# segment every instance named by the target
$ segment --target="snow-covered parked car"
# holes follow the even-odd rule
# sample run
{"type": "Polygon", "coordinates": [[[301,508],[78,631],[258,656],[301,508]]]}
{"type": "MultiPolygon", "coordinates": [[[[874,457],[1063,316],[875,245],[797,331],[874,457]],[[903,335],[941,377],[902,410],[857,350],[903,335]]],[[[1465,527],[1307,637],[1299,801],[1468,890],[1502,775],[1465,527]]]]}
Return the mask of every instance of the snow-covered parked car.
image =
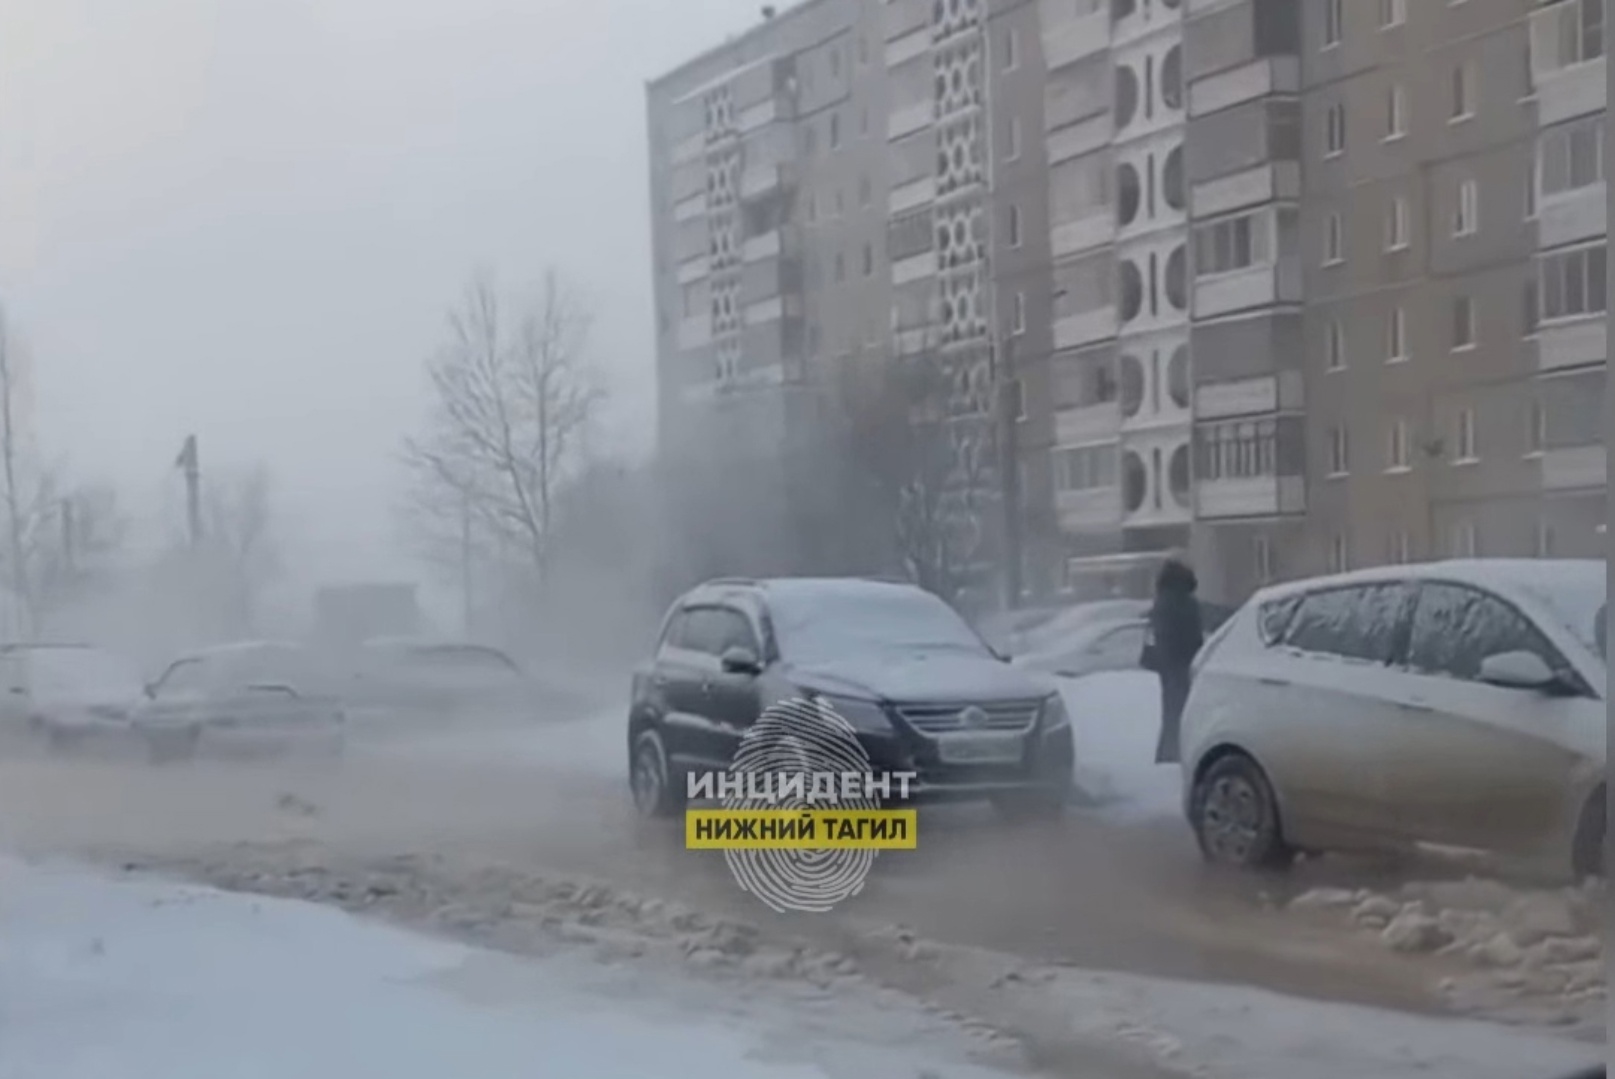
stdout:
{"type": "Polygon", "coordinates": [[[299,645],[273,642],[243,642],[204,650],[176,659],[156,682],[147,687],[144,699],[131,715],[131,724],[154,762],[188,759],[205,750],[225,756],[306,755],[329,758],[339,756],[344,748],[346,717],[340,701],[329,692],[331,676],[318,656],[299,645]]]}
{"type": "Polygon", "coordinates": [[[1137,670],[1147,633],[1147,622],[1139,617],[1095,622],[1077,628],[1055,642],[1045,651],[1015,655],[1013,662],[1017,666],[1041,673],[1073,678],[1109,671],[1137,670]]]}
{"type": "Polygon", "coordinates": [[[1202,649],[1182,725],[1184,805],[1206,858],[1245,867],[1284,865],[1294,852],[1403,848],[1420,843],[1488,851],[1589,876],[1604,871],[1608,672],[1604,656],[1606,567],[1602,561],[1478,559],[1383,567],[1278,585],[1258,592],[1202,649]]]}
{"type": "Polygon", "coordinates": [[[44,736],[53,750],[68,750],[92,741],[119,741],[129,738],[129,712],[142,696],[142,673],[133,661],[112,652],[86,644],[66,643],[18,643],[0,646],[0,713],[7,728],[44,736]]]}
{"type": "Polygon", "coordinates": [[[497,648],[469,642],[406,638],[379,638],[364,642],[351,657],[352,675],[340,693],[356,717],[379,720],[388,725],[412,724],[441,729],[456,723],[503,720],[530,721],[546,701],[544,692],[513,658],[497,648]]]}

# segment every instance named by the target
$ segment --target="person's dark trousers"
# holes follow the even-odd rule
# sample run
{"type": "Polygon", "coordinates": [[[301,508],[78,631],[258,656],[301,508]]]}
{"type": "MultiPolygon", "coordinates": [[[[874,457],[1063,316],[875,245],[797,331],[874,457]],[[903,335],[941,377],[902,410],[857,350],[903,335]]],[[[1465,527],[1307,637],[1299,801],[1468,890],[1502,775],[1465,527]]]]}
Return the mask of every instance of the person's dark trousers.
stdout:
{"type": "Polygon", "coordinates": [[[1161,721],[1155,760],[1159,763],[1177,763],[1180,759],[1180,727],[1182,714],[1190,688],[1190,670],[1184,667],[1164,667],[1159,673],[1161,692],[1161,721]]]}

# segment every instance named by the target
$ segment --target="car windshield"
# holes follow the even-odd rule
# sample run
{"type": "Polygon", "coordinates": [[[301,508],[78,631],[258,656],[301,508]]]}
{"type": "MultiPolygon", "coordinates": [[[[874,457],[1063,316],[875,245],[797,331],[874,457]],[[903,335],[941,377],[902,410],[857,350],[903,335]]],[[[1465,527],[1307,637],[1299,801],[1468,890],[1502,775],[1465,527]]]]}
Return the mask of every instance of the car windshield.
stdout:
{"type": "Polygon", "coordinates": [[[26,662],[31,691],[37,695],[94,695],[114,698],[133,697],[140,693],[143,682],[137,666],[121,657],[98,649],[97,648],[41,648],[28,651],[26,662]]]}
{"type": "Polygon", "coordinates": [[[878,586],[865,588],[828,588],[813,591],[793,589],[790,594],[771,596],[770,609],[780,652],[791,661],[813,663],[878,652],[909,652],[917,650],[951,650],[976,654],[990,654],[986,644],[955,611],[939,598],[917,589],[878,586]]]}

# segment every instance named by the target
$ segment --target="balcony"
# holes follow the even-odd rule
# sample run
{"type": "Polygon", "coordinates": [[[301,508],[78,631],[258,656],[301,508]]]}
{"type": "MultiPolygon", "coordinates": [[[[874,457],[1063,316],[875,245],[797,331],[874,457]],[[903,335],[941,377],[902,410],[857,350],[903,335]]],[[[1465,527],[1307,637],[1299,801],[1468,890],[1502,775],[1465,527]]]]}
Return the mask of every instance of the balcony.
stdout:
{"type": "Polygon", "coordinates": [[[782,164],[758,164],[746,168],[740,179],[740,195],[742,199],[751,199],[777,191],[786,186],[789,180],[789,166],[782,164]]]}
{"type": "Polygon", "coordinates": [[[1575,190],[1539,198],[1538,217],[1538,247],[1548,249],[1605,236],[1607,227],[1607,186],[1604,181],[1575,190]]]}
{"type": "Polygon", "coordinates": [[[901,106],[891,112],[888,119],[887,135],[888,141],[894,141],[921,129],[935,121],[936,105],[929,99],[908,105],[901,106]]]}
{"type": "Polygon", "coordinates": [[[1114,306],[1106,306],[1089,311],[1056,319],[1053,325],[1054,349],[1059,351],[1114,337],[1117,331],[1117,314],[1114,306]]]}
{"type": "Polygon", "coordinates": [[[1287,201],[1299,199],[1301,192],[1300,164],[1296,162],[1285,161],[1270,163],[1193,185],[1190,194],[1191,214],[1198,218],[1210,217],[1274,201],[1287,201]]]}
{"type": "Polygon", "coordinates": [[[1543,372],[1606,363],[1608,355],[1607,338],[1607,317],[1601,314],[1545,324],[1537,329],[1538,369],[1543,372]]]}
{"type": "Polygon", "coordinates": [[[1120,527],[1122,516],[1120,489],[1115,486],[1076,490],[1058,490],[1055,496],[1055,506],[1060,529],[1065,532],[1078,534],[1111,532],[1120,527]]]}
{"type": "Polygon", "coordinates": [[[688,285],[706,278],[710,272],[710,260],[708,256],[702,255],[679,263],[676,269],[675,276],[676,282],[680,285],[688,285]]]}
{"type": "Polygon", "coordinates": [[[1600,444],[1550,449],[1544,452],[1541,459],[1542,484],[1544,489],[1550,491],[1562,491],[1589,488],[1602,488],[1606,485],[1608,452],[1607,447],[1600,444]]]}
{"type": "Polygon", "coordinates": [[[1067,409],[1057,412],[1054,417],[1056,445],[1078,445],[1115,439],[1119,435],[1121,416],[1118,403],[1113,401],[1082,407],[1067,409]]]}
{"type": "Polygon", "coordinates": [[[1114,212],[1106,210],[1077,220],[1055,223],[1050,230],[1051,257],[1059,259],[1077,254],[1110,242],[1114,236],[1116,229],[1114,212]]]}
{"type": "Polygon", "coordinates": [[[1244,102],[1271,95],[1291,95],[1299,93],[1301,81],[1299,59],[1288,56],[1260,58],[1241,66],[1196,80],[1189,85],[1188,110],[1190,118],[1208,115],[1244,102]]]}
{"type": "Polygon", "coordinates": [[[1260,307],[1301,302],[1303,293],[1301,269],[1297,258],[1287,255],[1274,264],[1259,264],[1246,269],[1200,277],[1194,281],[1192,309],[1194,318],[1208,318],[1260,307]]]}
{"type": "Polygon", "coordinates": [[[1196,517],[1209,520],[1294,515],[1304,514],[1306,508],[1305,483],[1303,477],[1270,475],[1197,481],[1195,491],[1196,517]]]}
{"type": "Polygon", "coordinates": [[[1042,25],[1041,35],[1046,67],[1051,72],[1108,47],[1111,34],[1110,14],[1107,4],[1100,4],[1097,10],[1085,15],[1070,16],[1068,12],[1072,6],[1068,1],[1059,3],[1043,0],[1040,6],[1042,25]]]}

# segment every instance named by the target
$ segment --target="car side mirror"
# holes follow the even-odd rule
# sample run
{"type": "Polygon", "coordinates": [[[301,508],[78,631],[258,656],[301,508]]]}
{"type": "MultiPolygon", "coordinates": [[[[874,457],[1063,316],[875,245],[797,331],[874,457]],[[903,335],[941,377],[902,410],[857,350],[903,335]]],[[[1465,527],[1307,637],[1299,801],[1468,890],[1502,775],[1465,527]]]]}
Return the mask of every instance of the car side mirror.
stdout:
{"type": "Polygon", "coordinates": [[[741,646],[732,646],[724,651],[720,659],[722,669],[727,673],[749,675],[755,675],[761,672],[761,663],[756,653],[749,648],[741,646]]]}
{"type": "Polygon", "coordinates": [[[148,699],[154,700],[157,696],[155,683],[147,682],[142,687],[142,693],[148,699]]]}
{"type": "Polygon", "coordinates": [[[1479,672],[1479,680],[1485,683],[1504,688],[1545,692],[1551,692],[1559,688],[1563,682],[1541,657],[1531,652],[1521,650],[1495,654],[1487,657],[1482,661],[1479,672]]]}

